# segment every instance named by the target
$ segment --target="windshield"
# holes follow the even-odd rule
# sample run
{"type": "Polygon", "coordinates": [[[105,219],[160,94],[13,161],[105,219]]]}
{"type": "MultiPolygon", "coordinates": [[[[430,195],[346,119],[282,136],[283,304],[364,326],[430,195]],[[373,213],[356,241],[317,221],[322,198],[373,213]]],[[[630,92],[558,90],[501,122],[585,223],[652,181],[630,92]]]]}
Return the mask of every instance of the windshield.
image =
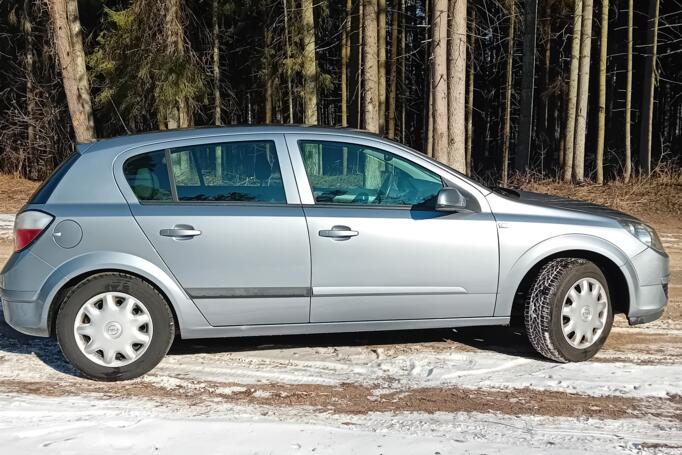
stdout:
{"type": "Polygon", "coordinates": [[[415,153],[436,165],[455,174],[464,180],[479,188],[479,189],[484,195],[494,191],[494,187],[490,187],[482,183],[478,180],[462,173],[445,164],[434,159],[425,154],[405,145],[390,139],[383,139],[398,147],[413,153],[415,153]]]}

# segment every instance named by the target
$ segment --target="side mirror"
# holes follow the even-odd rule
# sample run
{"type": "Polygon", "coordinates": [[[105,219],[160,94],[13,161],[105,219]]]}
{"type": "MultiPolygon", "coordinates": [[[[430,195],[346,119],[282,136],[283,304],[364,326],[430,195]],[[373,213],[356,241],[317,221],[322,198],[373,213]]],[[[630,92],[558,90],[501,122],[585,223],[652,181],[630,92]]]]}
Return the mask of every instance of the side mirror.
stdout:
{"type": "Polygon", "coordinates": [[[436,210],[446,212],[457,212],[468,211],[465,197],[455,188],[443,188],[438,192],[436,203],[436,210]]]}

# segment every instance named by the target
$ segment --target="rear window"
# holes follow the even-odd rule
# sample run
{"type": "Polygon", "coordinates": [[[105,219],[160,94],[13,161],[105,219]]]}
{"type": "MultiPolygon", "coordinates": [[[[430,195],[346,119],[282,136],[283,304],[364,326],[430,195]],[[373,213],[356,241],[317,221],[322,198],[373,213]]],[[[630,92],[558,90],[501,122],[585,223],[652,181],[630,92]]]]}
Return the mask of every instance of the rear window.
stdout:
{"type": "Polygon", "coordinates": [[[68,156],[38,188],[33,194],[29,200],[29,204],[45,204],[64,176],[81,155],[77,152],[74,152],[68,156]]]}
{"type": "Polygon", "coordinates": [[[273,204],[285,204],[286,200],[284,188],[277,156],[275,143],[271,141],[245,141],[196,145],[148,153],[131,158],[124,163],[124,173],[128,182],[138,199],[143,202],[173,201],[178,202],[247,202],[273,204]],[[169,168],[173,174],[169,179],[169,168]]]}

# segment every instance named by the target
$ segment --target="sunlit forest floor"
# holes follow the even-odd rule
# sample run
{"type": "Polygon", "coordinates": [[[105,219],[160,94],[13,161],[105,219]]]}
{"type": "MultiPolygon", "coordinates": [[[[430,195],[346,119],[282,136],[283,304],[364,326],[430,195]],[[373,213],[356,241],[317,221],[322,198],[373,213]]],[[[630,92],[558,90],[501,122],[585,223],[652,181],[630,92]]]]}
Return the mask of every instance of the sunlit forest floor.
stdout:
{"type": "Polygon", "coordinates": [[[40,184],[40,182],[33,181],[12,175],[4,174],[0,174],[0,213],[15,213],[26,203],[30,196],[40,184]]]}
{"type": "Polygon", "coordinates": [[[621,180],[611,182],[604,185],[587,184],[575,185],[548,179],[544,180],[526,177],[512,179],[512,186],[529,191],[551,194],[570,198],[583,200],[603,205],[631,214],[660,229],[680,228],[680,218],[682,218],[682,172],[671,169],[659,172],[648,178],[635,178],[626,184],[621,180]]]}

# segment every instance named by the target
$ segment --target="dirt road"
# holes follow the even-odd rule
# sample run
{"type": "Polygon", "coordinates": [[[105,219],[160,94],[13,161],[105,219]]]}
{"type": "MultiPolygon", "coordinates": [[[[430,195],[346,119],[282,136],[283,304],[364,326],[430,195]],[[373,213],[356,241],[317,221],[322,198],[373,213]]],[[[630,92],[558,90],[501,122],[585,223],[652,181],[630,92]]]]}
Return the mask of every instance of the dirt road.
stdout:
{"type": "MultiPolygon", "coordinates": [[[[161,453],[214,452],[217,446],[229,453],[498,453],[545,453],[550,449],[559,453],[682,453],[682,231],[671,221],[660,231],[672,261],[671,306],[660,321],[633,329],[620,317],[603,351],[593,361],[564,365],[545,361],[534,353],[520,331],[508,328],[492,328],[214,340],[178,341],[158,368],[144,378],[121,384],[97,383],[80,379],[63,359],[55,341],[25,337],[0,322],[0,445],[5,453],[66,453],[86,446],[94,452],[161,453]]],[[[9,243],[0,241],[0,261],[9,254],[9,243]]]]}

